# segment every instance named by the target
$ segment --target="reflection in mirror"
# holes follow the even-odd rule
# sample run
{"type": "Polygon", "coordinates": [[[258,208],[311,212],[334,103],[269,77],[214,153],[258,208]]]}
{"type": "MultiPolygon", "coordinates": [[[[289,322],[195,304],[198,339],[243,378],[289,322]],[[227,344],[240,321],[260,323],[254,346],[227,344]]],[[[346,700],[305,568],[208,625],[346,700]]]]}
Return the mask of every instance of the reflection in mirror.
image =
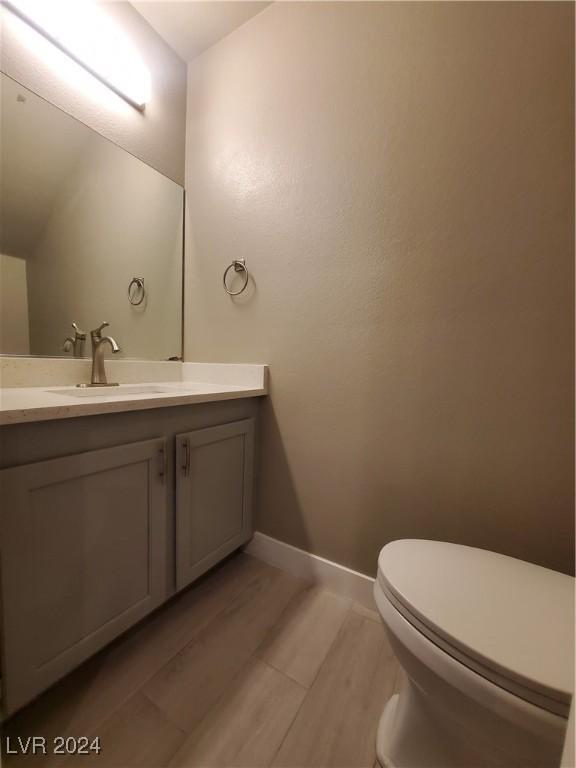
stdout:
{"type": "Polygon", "coordinates": [[[0,353],[47,356],[91,356],[89,331],[107,320],[124,357],[155,360],[182,356],[183,190],[179,185],[4,75],[1,80],[0,207],[0,353]]]}

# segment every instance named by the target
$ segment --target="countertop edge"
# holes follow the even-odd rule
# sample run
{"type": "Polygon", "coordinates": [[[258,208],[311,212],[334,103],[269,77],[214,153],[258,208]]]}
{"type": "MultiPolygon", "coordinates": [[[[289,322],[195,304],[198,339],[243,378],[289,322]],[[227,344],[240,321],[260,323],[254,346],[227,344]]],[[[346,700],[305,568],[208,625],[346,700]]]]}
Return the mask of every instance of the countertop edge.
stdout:
{"type": "Polygon", "coordinates": [[[79,402],[79,404],[51,405],[21,409],[12,409],[0,410],[0,426],[8,426],[25,423],[29,423],[109,414],[206,403],[266,396],[268,388],[247,387],[242,389],[205,393],[178,394],[159,397],[150,397],[92,403],[79,402]]]}

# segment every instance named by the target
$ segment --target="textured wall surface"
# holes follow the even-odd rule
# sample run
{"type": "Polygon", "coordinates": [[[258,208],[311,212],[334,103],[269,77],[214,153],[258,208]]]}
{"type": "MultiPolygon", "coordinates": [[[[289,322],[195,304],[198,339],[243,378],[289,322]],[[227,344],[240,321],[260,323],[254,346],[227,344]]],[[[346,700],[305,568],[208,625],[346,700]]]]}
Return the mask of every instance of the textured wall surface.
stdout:
{"type": "MultiPolygon", "coordinates": [[[[122,348],[118,356],[146,360],[162,360],[181,355],[182,237],[183,192],[179,186],[90,132],[79,162],[62,184],[41,237],[27,260],[27,268],[31,353],[42,356],[64,355],[62,345],[65,337],[71,333],[71,319],[88,332],[105,320],[110,323],[108,331],[122,348]],[[134,275],[145,276],[146,298],[139,307],[132,306],[127,299],[128,285],[134,275]]],[[[84,356],[91,355],[89,338],[84,347],[84,356]]]]}
{"type": "Polygon", "coordinates": [[[0,253],[0,350],[5,354],[29,354],[30,348],[30,335],[28,313],[27,280],[26,260],[0,253]]]}
{"type": "Polygon", "coordinates": [[[257,528],[267,534],[365,572],[374,574],[379,547],[397,537],[430,537],[485,547],[567,571],[573,567],[572,344],[573,274],[573,5],[568,3],[276,3],[201,56],[189,68],[186,186],[189,210],[187,313],[187,359],[270,363],[272,394],[265,408],[257,528]],[[222,270],[233,258],[245,257],[254,277],[250,290],[231,301],[221,287],[222,270]]]}
{"type": "Polygon", "coordinates": [[[6,9],[0,9],[2,33],[0,64],[3,72],[113,141],[179,183],[183,185],[184,169],[186,97],[186,65],[128,2],[108,2],[103,5],[102,12],[107,13],[136,49],[151,74],[151,98],[143,113],[136,110],[83,70],[6,9]]]}

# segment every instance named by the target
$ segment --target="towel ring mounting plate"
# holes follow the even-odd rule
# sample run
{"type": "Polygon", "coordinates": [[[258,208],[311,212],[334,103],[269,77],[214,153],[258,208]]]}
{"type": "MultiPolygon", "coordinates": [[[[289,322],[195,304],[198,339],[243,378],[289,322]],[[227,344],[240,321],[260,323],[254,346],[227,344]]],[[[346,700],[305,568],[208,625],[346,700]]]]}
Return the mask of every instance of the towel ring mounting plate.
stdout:
{"type": "Polygon", "coordinates": [[[140,277],[133,277],[128,286],[128,298],[130,303],[134,306],[139,306],[143,301],[146,294],[144,282],[144,278],[140,277]]]}
{"type": "Polygon", "coordinates": [[[244,258],[239,260],[234,260],[226,269],[223,276],[223,285],[227,293],[231,296],[236,296],[242,293],[247,287],[249,279],[249,273],[245,264],[244,258]],[[241,288],[236,291],[231,291],[226,282],[228,274],[232,268],[237,273],[244,273],[244,282],[241,288]]]}

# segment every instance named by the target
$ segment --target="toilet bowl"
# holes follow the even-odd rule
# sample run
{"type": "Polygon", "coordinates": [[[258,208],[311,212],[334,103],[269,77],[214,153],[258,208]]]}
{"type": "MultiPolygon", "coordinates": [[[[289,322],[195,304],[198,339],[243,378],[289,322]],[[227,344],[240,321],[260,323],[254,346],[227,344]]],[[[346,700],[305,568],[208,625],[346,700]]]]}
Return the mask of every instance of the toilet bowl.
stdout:
{"type": "Polygon", "coordinates": [[[551,768],[560,762],[574,680],[574,578],[506,556],[461,545],[422,540],[400,540],[386,545],[380,553],[374,593],[378,609],[401,668],[399,686],[385,707],[378,727],[377,752],[379,763],[386,768],[551,768]]]}

